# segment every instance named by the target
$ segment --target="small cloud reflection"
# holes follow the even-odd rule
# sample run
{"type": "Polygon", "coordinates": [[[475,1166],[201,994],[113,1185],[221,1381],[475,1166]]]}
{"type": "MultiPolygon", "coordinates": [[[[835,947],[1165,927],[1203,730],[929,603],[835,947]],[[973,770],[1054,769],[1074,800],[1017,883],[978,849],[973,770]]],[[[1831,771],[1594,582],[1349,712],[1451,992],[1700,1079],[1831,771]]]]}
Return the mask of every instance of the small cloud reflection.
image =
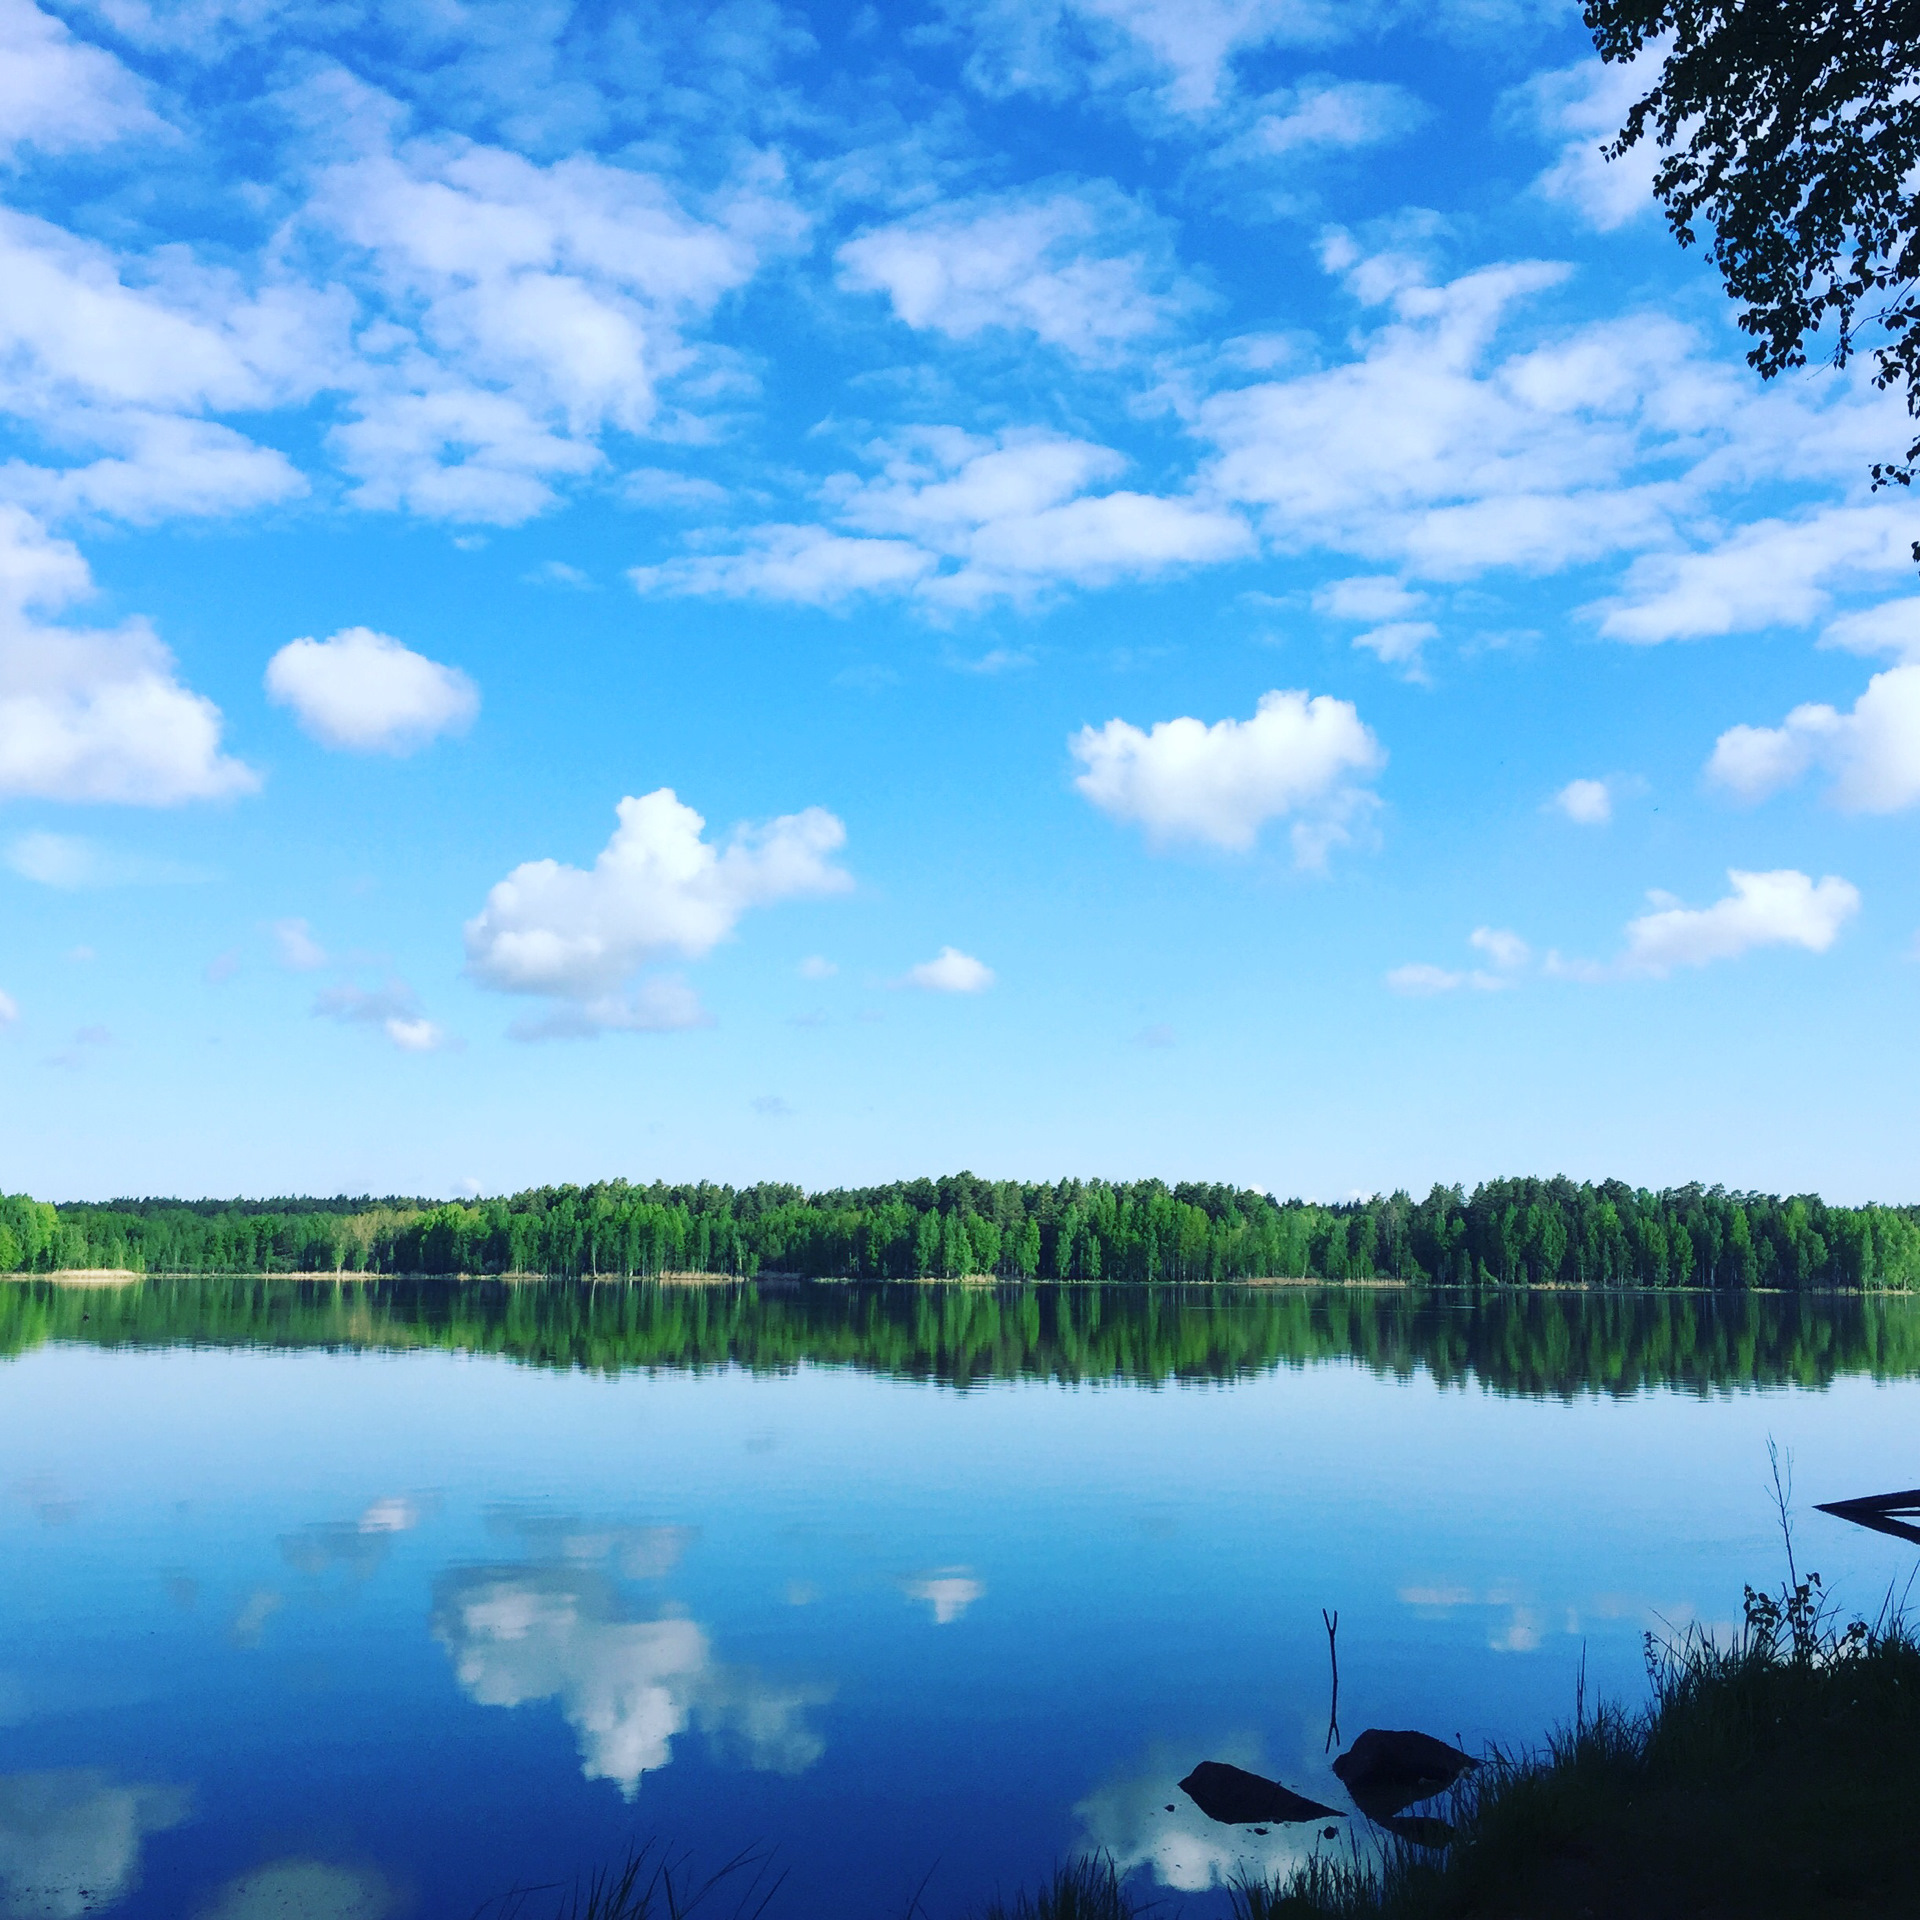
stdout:
{"type": "Polygon", "coordinates": [[[261,1643],[267,1623],[284,1606],[284,1596],[274,1589],[260,1588],[255,1590],[241,1606],[228,1628],[228,1639],[234,1646],[246,1649],[257,1648],[261,1643]]]}
{"type": "Polygon", "coordinates": [[[396,1904],[392,1888],[380,1875],[304,1858],[291,1858],[267,1864],[228,1882],[202,1911],[199,1920],[383,1920],[396,1904]]]}
{"type": "Polygon", "coordinates": [[[0,1914],[7,1920],[66,1920],[116,1904],[137,1884],[144,1837],[176,1826],[187,1818],[192,1800],[184,1788],[150,1785],[117,1785],[102,1771],[87,1769],[0,1775],[0,1914]]]}
{"type": "Polygon", "coordinates": [[[627,1580],[655,1580],[669,1575],[698,1536],[698,1528],[682,1525],[641,1525],[522,1513],[509,1509],[497,1509],[489,1515],[490,1531],[516,1539],[535,1558],[585,1566],[611,1566],[627,1580]]]}
{"type": "Polygon", "coordinates": [[[368,1579],[383,1563],[395,1538],[418,1527],[423,1517],[423,1504],[406,1495],[388,1495],[375,1499],[353,1520],[314,1523],[280,1538],[282,1557],[299,1571],[317,1577],[337,1566],[357,1579],[368,1579]]]}
{"type": "Polygon", "coordinates": [[[1209,1819],[1178,1786],[1191,1770],[1198,1750],[1255,1772],[1267,1772],[1257,1739],[1243,1735],[1191,1743],[1176,1749],[1155,1744],[1132,1772],[1110,1778],[1075,1805],[1084,1851],[1108,1853],[1120,1874],[1148,1868],[1157,1883],[1182,1893],[1199,1893],[1249,1877],[1282,1878],[1324,1845],[1319,1824],[1274,1827],[1264,1834],[1249,1826],[1223,1826],[1209,1819]]]}
{"type": "Polygon", "coordinates": [[[971,1606],[985,1595],[986,1588],[969,1567],[960,1566],[936,1570],[909,1577],[901,1583],[907,1598],[930,1606],[934,1624],[942,1626],[959,1621],[971,1606]]]}

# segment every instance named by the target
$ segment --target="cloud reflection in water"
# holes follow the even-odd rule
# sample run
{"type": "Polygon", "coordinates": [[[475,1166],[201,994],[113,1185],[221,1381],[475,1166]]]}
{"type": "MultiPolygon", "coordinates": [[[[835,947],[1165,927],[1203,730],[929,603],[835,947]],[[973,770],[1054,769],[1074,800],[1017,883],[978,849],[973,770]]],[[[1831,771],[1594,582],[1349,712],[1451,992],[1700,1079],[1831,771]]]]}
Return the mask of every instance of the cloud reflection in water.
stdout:
{"type": "Polygon", "coordinates": [[[149,1785],[118,1785],[99,1770],[81,1769],[0,1775],[0,1914],[11,1920],[65,1920],[109,1906],[126,1895],[137,1882],[144,1837],[179,1825],[189,1813],[190,1796],[184,1788],[149,1785]]]}
{"type": "MultiPolygon", "coordinates": [[[[683,1615],[631,1618],[615,1583],[596,1566],[564,1561],[455,1569],[437,1584],[432,1632],[450,1650],[459,1684],[476,1704],[509,1708],[554,1698],[577,1737],[585,1778],[611,1780],[630,1801],[643,1774],[670,1763],[673,1739],[695,1724],[719,1751],[753,1770],[797,1775],[820,1759],[825,1744],[806,1718],[807,1709],[827,1702],[833,1689],[816,1684],[770,1682],[752,1670],[718,1663],[704,1629],[683,1615]]],[[[606,1550],[618,1563],[629,1556],[611,1541],[606,1550]]]]}

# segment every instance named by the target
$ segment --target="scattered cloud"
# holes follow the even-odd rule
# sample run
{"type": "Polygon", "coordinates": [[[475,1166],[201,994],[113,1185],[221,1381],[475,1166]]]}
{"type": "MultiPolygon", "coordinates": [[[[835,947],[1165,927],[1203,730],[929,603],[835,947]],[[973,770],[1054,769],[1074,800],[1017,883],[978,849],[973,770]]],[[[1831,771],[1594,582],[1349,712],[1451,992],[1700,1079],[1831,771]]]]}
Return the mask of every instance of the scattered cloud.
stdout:
{"type": "Polygon", "coordinates": [[[1817,883],[1794,869],[1752,873],[1730,868],[1731,893],[1707,908],[1691,909],[1658,895],[1653,910],[1629,923],[1619,972],[1663,977],[1677,967],[1700,967],[1766,946],[1795,946],[1814,953],[1826,952],[1861,905],[1860,891],[1844,879],[1827,875],[1817,883]]]}
{"type": "Polygon", "coordinates": [[[1351,703],[1325,695],[1311,697],[1303,691],[1274,691],[1263,695],[1251,720],[1226,719],[1209,725],[1191,716],[1155,723],[1146,732],[1117,717],[1101,728],[1085,727],[1067,743],[1084,770],[1075,778],[1076,789],[1104,813],[1142,826],[1155,847],[1187,839],[1238,853],[1251,849],[1264,823],[1294,815],[1293,848],[1301,865],[1318,865],[1331,845],[1348,836],[1348,822],[1373,801],[1360,783],[1383,767],[1386,755],[1351,703]]]}
{"type": "Polygon", "coordinates": [[[858,236],[837,250],[841,286],[850,292],[883,292],[904,324],[966,341],[990,332],[1027,335],[1084,362],[1110,362],[1166,328],[1196,300],[1195,289],[1176,280],[1162,224],[1111,186],[1096,184],[950,203],[858,236]]]}
{"type": "Polygon", "coordinates": [[[1830,803],[1847,812],[1884,813],[1901,810],[1920,801],[1920,663],[1896,666],[1874,676],[1848,713],[1826,704],[1804,704],[1793,709],[1777,729],[1738,724],[1720,735],[1706,769],[1708,778],[1742,800],[1754,802],[1796,781],[1816,766],[1828,774],[1830,803]]]}
{"type": "Polygon", "coordinates": [[[1573,208],[1590,226],[1609,233],[1655,210],[1653,181],[1661,155],[1653,140],[1644,140],[1620,160],[1608,161],[1601,149],[1617,136],[1633,103],[1657,82],[1657,62],[1610,64],[1594,58],[1536,76],[1519,90],[1516,102],[1544,135],[1562,140],[1557,159],[1535,181],[1535,189],[1550,200],[1573,208]]]}
{"type": "Polygon", "coordinates": [[[1424,962],[1407,963],[1390,970],[1384,978],[1389,989],[1404,997],[1435,997],[1466,988],[1482,991],[1501,991],[1513,985],[1533,958],[1528,943],[1511,930],[1481,926],[1469,934],[1469,944],[1487,961],[1487,966],[1455,970],[1424,962]]]}
{"type": "Polygon", "coordinates": [[[1550,805],[1576,824],[1593,826],[1608,824],[1612,818],[1613,798],[1610,784],[1603,779],[1575,778],[1553,795],[1550,805]]]}
{"type": "Polygon", "coordinates": [[[1268,95],[1251,107],[1244,131],[1216,152],[1216,162],[1293,161],[1384,144],[1414,131],[1428,117],[1426,108],[1416,95],[1392,83],[1344,80],[1325,74],[1304,79],[1296,86],[1268,95]]]}
{"type": "Polygon", "coordinates": [[[569,563],[557,560],[548,560],[532,570],[522,578],[529,584],[558,586],[578,590],[590,590],[594,584],[590,576],[583,570],[569,563]]]}
{"type": "Polygon", "coordinates": [[[37,830],[14,837],[0,856],[7,868],[20,877],[58,890],[77,890],[137,884],[196,884],[211,877],[203,870],[181,863],[125,854],[81,836],[37,830]]]}
{"type": "Polygon", "coordinates": [[[524,863],[491,889],[483,909],[464,926],[468,970],[481,984],[503,992],[543,996],[553,1004],[547,1021],[524,1029],[529,1038],[607,1029],[656,1030],[697,1024],[702,1018],[697,1000],[683,984],[657,976],[632,987],[637,971],[671,955],[697,960],[730,936],[746,911],[783,900],[831,896],[851,889],[852,877],[832,861],[846,839],[842,822],[819,807],[737,830],[721,845],[706,841],[703,817],[665,788],[617,804],[619,825],[590,870],[546,859],[524,863]]]}
{"type": "Polygon", "coordinates": [[[29,146],[47,154],[98,148],[131,137],[164,133],[165,125],[148,105],[143,85],[112,54],[75,38],[65,23],[26,0],[8,0],[0,9],[0,151],[29,146]]]}
{"type": "Polygon", "coordinates": [[[1820,635],[1819,646],[1863,654],[1887,654],[1908,662],[1920,661],[1920,596],[1907,596],[1849,612],[1830,621],[1820,635]]]}
{"type": "Polygon", "coordinates": [[[354,626],[321,641],[303,637],[290,642],[271,658],[264,681],[274,703],[292,708],[302,728],[326,747],[355,752],[411,753],[442,733],[464,730],[479,710],[479,693],[468,675],[412,651],[390,636],[354,626]]]}
{"type": "Polygon", "coordinates": [[[943,993],[976,994],[993,987],[996,979],[995,971],[979,960],[951,946],[945,946],[934,959],[912,966],[903,977],[902,985],[943,993]]]}
{"type": "Polygon", "coordinates": [[[801,977],[810,980],[822,980],[836,976],[839,970],[836,963],[822,956],[812,955],[802,959],[797,970],[801,977]]]}
{"type": "Polygon", "coordinates": [[[1252,534],[1236,513],[1197,497],[1143,493],[1110,486],[1128,465],[1113,449],[1051,432],[1010,428],[993,439],[941,426],[921,429],[876,449],[878,473],[834,475],[820,485],[821,499],[841,530],[780,523],[750,529],[725,551],[695,554],[629,572],[641,592],[769,599],[838,607],[869,594],[909,594],[933,610],[951,613],[1001,598],[1027,604],[1064,585],[1099,586],[1242,557],[1253,551],[1252,534]]]}
{"type": "Polygon", "coordinates": [[[142,1847],[147,1836],[177,1827],[189,1816],[191,1797],[183,1788],[152,1785],[121,1785],[93,1768],[0,1775],[0,1912],[20,1920],[76,1920],[122,1899],[138,1885],[142,1847]]]}
{"type": "Polygon", "coordinates": [[[241,970],[241,959],[237,950],[229,949],[217,955],[209,961],[203,970],[203,978],[210,985],[218,986],[226,984],[241,970]]]}
{"type": "Polygon", "coordinates": [[[222,717],[212,702],[180,685],[172,657],[145,622],[135,618],[111,630],[44,624],[35,611],[52,612],[92,592],[91,575],[76,548],[53,537],[23,509],[0,502],[0,795],[72,802],[165,806],[250,792],[260,784],[254,771],[221,752],[222,717]]]}
{"type": "Polygon", "coordinates": [[[268,930],[274,942],[279,963],[289,971],[318,971],[330,965],[329,955],[313,936],[309,923],[303,918],[284,918],[271,923],[268,930]]]}
{"type": "Polygon", "coordinates": [[[12,1025],[19,1019],[19,1008],[15,998],[0,990],[0,1028],[12,1025]]]}
{"type": "Polygon", "coordinates": [[[750,1103],[752,1110],[761,1117],[779,1119],[791,1117],[798,1111],[784,1098],[777,1095],[765,1095],[753,1098],[750,1103]]]}
{"type": "Polygon", "coordinates": [[[448,1044],[448,1037],[439,1025],[423,1016],[416,993],[396,976],[379,988],[367,989],[346,981],[321,991],[313,1001],[313,1014],[345,1023],[376,1027],[400,1051],[413,1053],[439,1051],[448,1044]]]}

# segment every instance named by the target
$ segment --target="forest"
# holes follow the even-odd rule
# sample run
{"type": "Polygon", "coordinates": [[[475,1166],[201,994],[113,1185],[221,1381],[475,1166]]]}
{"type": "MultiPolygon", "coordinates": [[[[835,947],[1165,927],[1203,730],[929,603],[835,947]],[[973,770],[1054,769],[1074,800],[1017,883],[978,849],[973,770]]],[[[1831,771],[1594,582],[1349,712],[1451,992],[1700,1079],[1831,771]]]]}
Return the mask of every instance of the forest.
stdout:
{"type": "Polygon", "coordinates": [[[1911,1288],[1920,1277],[1920,1207],[1830,1205],[1814,1195],[1782,1197],[1692,1185],[1659,1191],[1558,1179],[1494,1179],[1472,1190],[1438,1185],[1419,1202],[1404,1193],[1326,1205],[1219,1185],[1063,1180],[1049,1185],[990,1180],[962,1174],[809,1194],[794,1186],[603,1182],[452,1203],[402,1197],[207,1201],[148,1199],[57,1205],[20,1196],[0,1199],[0,1274],[112,1268],[155,1274],[363,1274],[643,1278],[674,1274],[881,1280],[993,1277],[1014,1281],[1200,1284],[1258,1278],[1403,1281],[1448,1286],[1545,1286],[1752,1289],[1911,1288]]]}

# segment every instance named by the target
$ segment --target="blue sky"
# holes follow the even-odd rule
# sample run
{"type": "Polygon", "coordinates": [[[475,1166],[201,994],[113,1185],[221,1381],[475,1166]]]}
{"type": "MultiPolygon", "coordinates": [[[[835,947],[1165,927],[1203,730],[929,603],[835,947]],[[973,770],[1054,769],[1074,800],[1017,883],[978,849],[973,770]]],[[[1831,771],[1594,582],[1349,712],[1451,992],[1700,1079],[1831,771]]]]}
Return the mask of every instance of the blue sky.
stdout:
{"type": "Polygon", "coordinates": [[[1911,1199],[1920,649],[1909,503],[1867,491],[1867,463],[1906,442],[1899,403],[1823,365],[1761,385],[1709,266],[1665,234],[1640,164],[1598,158],[1634,80],[1598,69],[1571,8],[1521,1],[1105,0],[847,9],[107,0],[52,9],[0,0],[0,1185],[50,1196],[360,1190],[458,1193],[609,1175],[855,1182],[939,1169],[1221,1178],[1322,1197],[1525,1170],[1911,1199]]]}

